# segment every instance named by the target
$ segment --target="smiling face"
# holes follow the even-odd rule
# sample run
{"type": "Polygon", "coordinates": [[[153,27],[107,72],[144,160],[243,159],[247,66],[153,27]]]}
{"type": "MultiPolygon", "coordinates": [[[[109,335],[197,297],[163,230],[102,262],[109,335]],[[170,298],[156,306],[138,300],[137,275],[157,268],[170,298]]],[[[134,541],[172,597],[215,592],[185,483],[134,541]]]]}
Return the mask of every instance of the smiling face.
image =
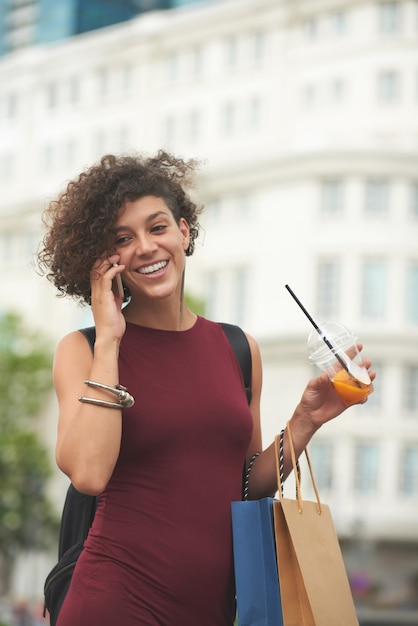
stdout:
{"type": "Polygon", "coordinates": [[[175,220],[173,214],[163,198],[152,196],[146,196],[132,202],[126,202],[114,226],[115,238],[115,252],[120,255],[120,263],[126,265],[123,275],[123,282],[129,288],[133,301],[147,299],[178,298],[181,290],[181,283],[185,262],[185,251],[189,244],[189,226],[182,217],[178,225],[175,220]]]}

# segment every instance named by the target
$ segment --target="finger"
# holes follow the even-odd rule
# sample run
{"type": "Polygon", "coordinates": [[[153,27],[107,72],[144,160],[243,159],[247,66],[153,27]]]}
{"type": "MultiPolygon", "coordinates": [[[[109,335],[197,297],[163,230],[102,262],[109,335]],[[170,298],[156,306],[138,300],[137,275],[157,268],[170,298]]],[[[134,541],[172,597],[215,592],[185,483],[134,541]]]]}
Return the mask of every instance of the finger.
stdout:
{"type": "Polygon", "coordinates": [[[98,259],[97,259],[93,267],[93,269],[105,269],[114,264],[119,262],[120,258],[120,254],[111,254],[113,255],[102,257],[98,259]]]}
{"type": "Polygon", "coordinates": [[[363,362],[362,360],[360,364],[361,365],[365,367],[365,368],[369,369],[371,365],[371,360],[368,358],[364,358],[363,362]]]}
{"type": "Polygon", "coordinates": [[[91,274],[95,277],[103,276],[113,267],[118,267],[118,263],[120,259],[120,255],[112,255],[109,257],[97,259],[93,266],[91,274]]]}
{"type": "Polygon", "coordinates": [[[319,391],[323,388],[328,386],[332,386],[332,385],[326,373],[322,372],[319,376],[310,380],[308,384],[312,391],[319,391]]]}

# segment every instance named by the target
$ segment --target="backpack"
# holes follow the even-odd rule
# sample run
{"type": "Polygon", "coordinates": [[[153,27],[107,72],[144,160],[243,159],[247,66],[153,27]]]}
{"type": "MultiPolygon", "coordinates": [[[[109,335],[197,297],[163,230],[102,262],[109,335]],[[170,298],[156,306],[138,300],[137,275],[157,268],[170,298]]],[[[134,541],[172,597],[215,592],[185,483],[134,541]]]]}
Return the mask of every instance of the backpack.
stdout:
{"type": "MultiPolygon", "coordinates": [[[[68,488],[62,513],[59,537],[58,562],[47,575],[44,585],[44,618],[48,609],[50,620],[50,626],[55,626],[58,618],[59,613],[69,588],[72,576],[77,560],[81,553],[90,528],[93,522],[98,501],[98,497],[79,493],[71,483],[68,488]]],[[[248,403],[251,401],[251,379],[252,367],[251,354],[247,338],[241,328],[232,324],[220,323],[234,350],[242,371],[248,403]]],[[[80,330],[87,339],[92,350],[94,350],[95,334],[95,327],[89,327],[80,330]]]]}

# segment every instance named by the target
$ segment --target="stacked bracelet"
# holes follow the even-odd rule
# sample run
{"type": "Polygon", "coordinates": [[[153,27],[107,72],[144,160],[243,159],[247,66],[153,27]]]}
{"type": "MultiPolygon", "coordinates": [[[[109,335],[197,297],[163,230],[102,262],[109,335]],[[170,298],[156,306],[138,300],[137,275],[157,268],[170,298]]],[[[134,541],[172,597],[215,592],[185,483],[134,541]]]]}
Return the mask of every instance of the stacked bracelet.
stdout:
{"type": "Polygon", "coordinates": [[[118,397],[119,402],[111,402],[99,399],[82,396],[77,399],[83,403],[88,403],[109,408],[121,409],[133,406],[134,402],[133,396],[128,392],[127,388],[119,384],[114,387],[109,386],[104,384],[89,380],[85,380],[84,383],[92,388],[102,389],[111,393],[118,397]]]}
{"type": "MultiPolygon", "coordinates": [[[[281,493],[283,493],[284,479],[284,436],[286,430],[282,429],[278,437],[279,441],[278,458],[278,468],[279,474],[278,478],[280,481],[281,493]]],[[[249,480],[252,468],[255,460],[261,454],[257,451],[251,458],[248,467],[246,471],[244,480],[243,485],[243,493],[242,498],[244,501],[248,500],[249,480]]],[[[300,478],[300,470],[299,461],[297,461],[296,466],[298,475],[300,478]]]]}
{"type": "Polygon", "coordinates": [[[244,501],[248,500],[249,479],[253,464],[256,459],[260,454],[259,452],[256,452],[251,458],[245,475],[243,487],[243,491],[242,498],[244,501]]]}
{"type": "MultiPolygon", "coordinates": [[[[284,486],[284,434],[286,430],[282,429],[279,436],[279,450],[278,454],[279,458],[279,475],[281,491],[283,494],[284,486]]],[[[300,470],[299,459],[296,462],[296,468],[299,479],[300,477],[300,470]]]]}
{"type": "Polygon", "coordinates": [[[279,475],[281,489],[281,491],[283,494],[284,476],[284,429],[282,429],[279,436],[279,475]]]}

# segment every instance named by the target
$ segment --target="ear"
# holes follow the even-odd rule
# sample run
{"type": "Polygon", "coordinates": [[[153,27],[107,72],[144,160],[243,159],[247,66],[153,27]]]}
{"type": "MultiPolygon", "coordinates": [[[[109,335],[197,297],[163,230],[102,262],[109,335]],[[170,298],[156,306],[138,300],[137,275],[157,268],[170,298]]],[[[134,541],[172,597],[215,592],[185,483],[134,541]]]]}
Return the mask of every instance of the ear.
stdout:
{"type": "Polygon", "coordinates": [[[180,219],[179,228],[183,238],[183,248],[185,252],[188,249],[190,241],[190,229],[189,225],[185,219],[183,218],[180,219]]]}

